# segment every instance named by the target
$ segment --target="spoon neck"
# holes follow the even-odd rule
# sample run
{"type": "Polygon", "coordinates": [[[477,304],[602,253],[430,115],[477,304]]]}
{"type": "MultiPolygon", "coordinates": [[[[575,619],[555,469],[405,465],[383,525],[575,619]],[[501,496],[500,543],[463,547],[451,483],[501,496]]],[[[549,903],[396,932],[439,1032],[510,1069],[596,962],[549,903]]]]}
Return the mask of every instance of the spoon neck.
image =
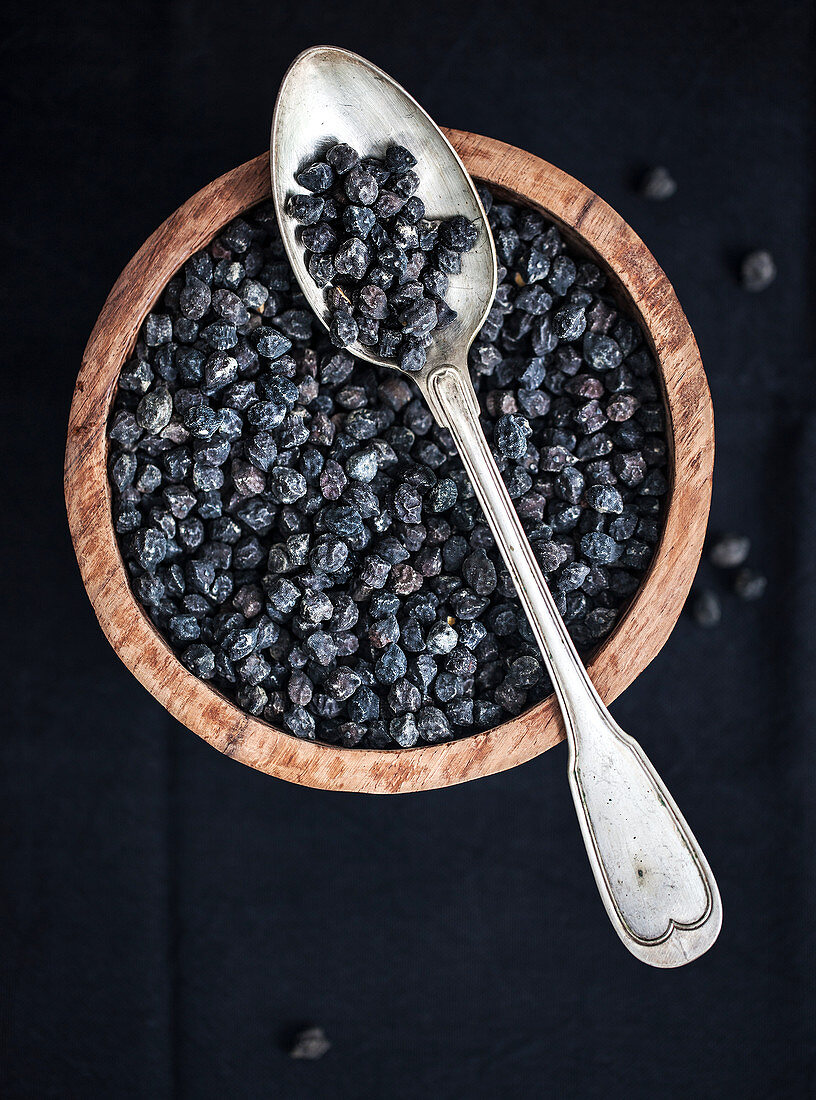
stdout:
{"type": "Polygon", "coordinates": [[[450,431],[450,420],[452,416],[470,420],[475,418],[477,425],[480,412],[478,401],[469,374],[466,355],[451,356],[449,361],[434,363],[418,380],[419,386],[438,424],[450,431]]]}

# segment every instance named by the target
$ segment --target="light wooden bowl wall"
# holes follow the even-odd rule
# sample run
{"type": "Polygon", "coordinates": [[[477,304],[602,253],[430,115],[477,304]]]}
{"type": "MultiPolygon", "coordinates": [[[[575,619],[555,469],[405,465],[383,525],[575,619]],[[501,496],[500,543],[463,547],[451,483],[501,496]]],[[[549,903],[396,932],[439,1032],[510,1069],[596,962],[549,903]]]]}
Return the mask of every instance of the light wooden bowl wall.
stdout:
{"type": "MultiPolygon", "coordinates": [[[[206,245],[230,219],[270,196],[268,160],[264,153],[214,181],[188,200],[153,234],[126,267],[108,297],[85,350],[71,406],[65,463],[65,492],[70,529],[83,581],[103,631],[123,663],[172,715],[227,756],[282,779],[319,788],[376,793],[419,791],[475,779],[528,761],[564,738],[560,715],[553,696],[489,732],[438,745],[388,750],[350,749],[298,739],[245,712],[185,669],[134,599],[113,528],[107,465],[107,424],[121,366],[132,351],[140,326],[171,277],[192,253],[206,245]]],[[[649,571],[615,629],[593,655],[588,667],[593,680],[606,703],[620,694],[658,653],[675,625],[691,585],[701,553],[709,510],[713,457],[713,418],[708,386],[692,332],[666,276],[635,232],[598,196],[554,166],[517,148],[472,133],[448,130],[448,135],[470,172],[508,198],[533,206],[558,223],[572,244],[595,256],[613,277],[619,294],[648,332],[662,378],[672,453],[671,487],[662,535],[649,571]]]]}

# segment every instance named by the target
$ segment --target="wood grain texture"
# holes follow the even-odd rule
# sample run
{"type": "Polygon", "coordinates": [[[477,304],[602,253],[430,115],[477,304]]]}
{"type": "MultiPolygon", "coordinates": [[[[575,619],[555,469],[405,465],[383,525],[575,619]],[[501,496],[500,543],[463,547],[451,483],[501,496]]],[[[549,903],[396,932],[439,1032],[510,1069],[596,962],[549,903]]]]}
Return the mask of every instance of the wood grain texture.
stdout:
{"type": "MultiPolygon", "coordinates": [[[[106,427],[120,369],[133,347],[142,322],[175,271],[234,217],[271,194],[266,152],[209,184],[175,212],[147,241],[122,272],[100,314],[85,351],[71,406],[65,462],[65,493],[69,524],[82,578],[103,631],[123,663],[174,717],[231,758],[285,780],[321,788],[372,793],[396,793],[435,788],[474,779],[524,763],[563,739],[559,710],[552,697],[492,731],[442,745],[390,750],[347,749],[297,739],[244,712],[183,667],[134,599],[112,524],[108,476],[106,427]]],[[[672,481],[662,536],[649,571],[614,631],[593,655],[587,668],[605,703],[620,694],[659,652],[677,621],[694,577],[704,541],[710,501],[714,443],[713,416],[708,386],[692,332],[666,276],[635,232],[598,196],[549,163],[501,142],[465,132],[445,131],[471,173],[511,198],[535,207],[557,222],[574,246],[595,257],[612,276],[619,296],[641,319],[658,361],[668,411],[672,462],[672,481]]]]}

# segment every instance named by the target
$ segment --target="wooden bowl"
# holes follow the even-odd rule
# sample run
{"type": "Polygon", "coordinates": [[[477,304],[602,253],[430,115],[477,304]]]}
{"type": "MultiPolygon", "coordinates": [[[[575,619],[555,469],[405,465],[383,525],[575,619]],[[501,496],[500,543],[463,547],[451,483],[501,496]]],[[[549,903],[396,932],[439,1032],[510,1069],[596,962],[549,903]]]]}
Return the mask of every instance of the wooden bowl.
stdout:
{"type": "MultiPolygon", "coordinates": [[[[419,791],[467,781],[523,763],[556,744],[564,736],[558,707],[553,696],[489,732],[438,745],[392,750],[351,749],[301,740],[249,715],[185,669],[135,600],[114,532],[107,467],[106,428],[121,366],[131,353],[143,321],[171,277],[190,255],[207,244],[230,219],[270,196],[268,159],[265,153],[212,182],[183,205],[147,241],[120,275],[104,306],[86,348],[71,407],[65,464],[65,491],[69,523],[82,578],[103,631],[125,665],[173,716],[231,758],[283,779],[319,788],[376,793],[419,791]]],[[[539,158],[495,140],[459,131],[446,131],[469,171],[504,196],[536,208],[559,224],[570,244],[596,259],[612,278],[620,299],[640,318],[658,362],[668,413],[672,476],[662,535],[649,571],[612,633],[590,658],[589,672],[604,701],[610,702],[634,680],[664,645],[683,607],[700,558],[709,510],[714,444],[711,398],[694,337],[667,278],[639,237],[605,202],[574,179],[539,158]]]]}

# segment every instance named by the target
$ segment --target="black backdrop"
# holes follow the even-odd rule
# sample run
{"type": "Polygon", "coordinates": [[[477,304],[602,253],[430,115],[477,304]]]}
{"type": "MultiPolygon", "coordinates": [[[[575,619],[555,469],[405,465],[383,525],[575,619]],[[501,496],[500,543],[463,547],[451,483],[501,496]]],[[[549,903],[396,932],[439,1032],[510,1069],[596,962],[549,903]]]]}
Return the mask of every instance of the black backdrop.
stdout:
{"type": "Polygon", "coordinates": [[[19,5],[2,43],[7,197],[0,214],[4,256],[2,531],[3,874],[0,965],[2,1093],[12,1097],[505,1097],[804,1096],[813,1083],[813,978],[814,508],[816,435],[812,309],[812,31],[808,4],[745,3],[433,3],[228,3],[152,0],[141,4],[19,5]],[[631,960],[610,930],[587,867],[566,786],[564,746],[513,772],[450,790],[391,799],[323,793],[281,783],[228,761],[172,721],[115,659],[95,622],[72,557],[61,499],[61,460],[68,405],[84,342],[116,274],[151,230],[197,187],[264,148],[277,83],[298,50],[322,40],[352,47],[393,72],[440,122],[502,138],[544,156],[600,192],[642,235],[672,279],[700,342],[717,412],[718,454],[712,525],[748,531],[770,583],[766,600],[748,606],[726,597],[723,626],[707,633],[683,619],[660,656],[612,709],[624,726],[639,734],[701,839],[722,886],[726,925],[710,955],[680,972],[655,972],[631,960]],[[780,278],[765,294],[746,295],[733,276],[740,252],[763,245],[775,252],[780,278]],[[293,1026],[320,1023],[335,1045],[320,1063],[291,1062],[283,1048],[293,1026]],[[647,164],[667,163],[680,185],[671,202],[650,205],[632,190],[632,176],[647,164]]]}

